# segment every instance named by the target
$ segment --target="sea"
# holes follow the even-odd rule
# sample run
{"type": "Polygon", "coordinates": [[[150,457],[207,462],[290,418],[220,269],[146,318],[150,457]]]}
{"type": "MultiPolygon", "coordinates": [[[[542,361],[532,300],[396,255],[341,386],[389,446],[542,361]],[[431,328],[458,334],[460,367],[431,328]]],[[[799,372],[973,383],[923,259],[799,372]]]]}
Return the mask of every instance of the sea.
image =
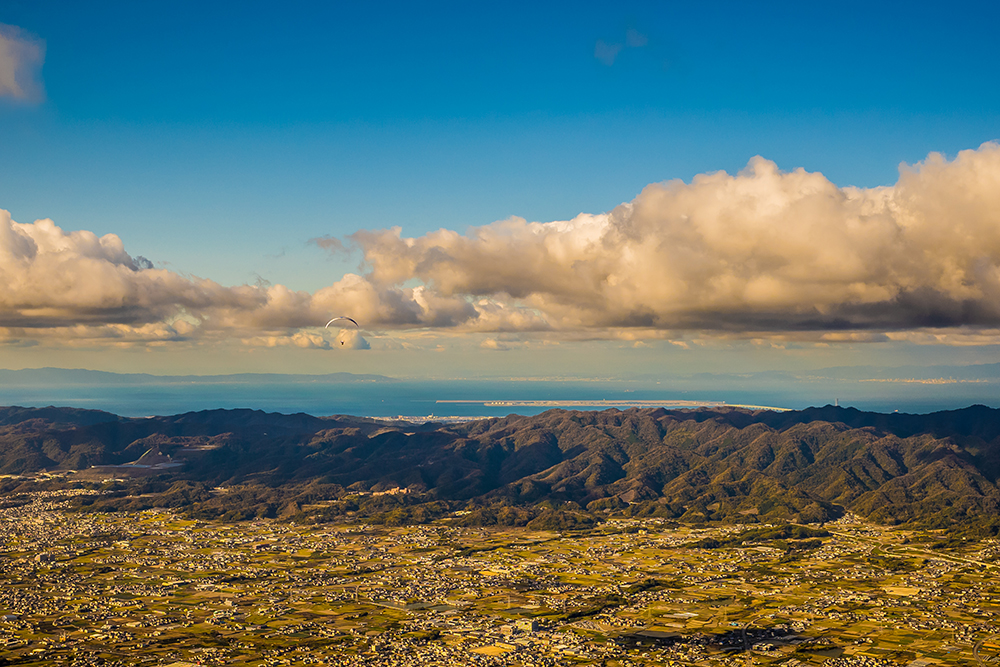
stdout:
{"type": "Polygon", "coordinates": [[[1000,408],[1000,381],[993,379],[915,378],[889,379],[803,377],[780,374],[755,374],[734,376],[699,376],[679,378],[515,379],[506,378],[414,380],[366,379],[333,381],[305,376],[293,376],[217,379],[145,377],[143,381],[103,378],[99,381],[20,380],[0,375],[0,405],[33,407],[56,406],[98,409],[129,417],[176,414],[200,410],[245,408],[290,414],[302,412],[317,416],[348,415],[388,418],[399,417],[419,419],[497,417],[511,414],[532,415],[552,409],[626,409],[633,405],[675,408],[729,405],[781,409],[802,409],[812,406],[837,405],[869,411],[925,413],[981,404],[1000,408]]]}

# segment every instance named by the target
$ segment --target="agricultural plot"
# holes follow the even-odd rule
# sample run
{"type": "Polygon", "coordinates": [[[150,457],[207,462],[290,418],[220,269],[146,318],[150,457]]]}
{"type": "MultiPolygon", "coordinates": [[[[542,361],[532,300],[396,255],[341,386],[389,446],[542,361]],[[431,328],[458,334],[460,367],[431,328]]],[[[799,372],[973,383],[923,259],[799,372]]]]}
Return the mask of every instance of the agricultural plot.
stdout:
{"type": "Polygon", "coordinates": [[[931,535],[863,524],[851,516],[783,539],[756,526],[689,527],[657,519],[608,521],[591,530],[572,533],[456,527],[448,516],[432,524],[391,528],[362,525],[300,525],[274,520],[228,523],[184,520],[170,510],[82,514],[65,512],[69,492],[34,493],[29,503],[0,510],[0,664],[145,665],[195,664],[218,665],[735,665],[998,665],[997,614],[1000,610],[1000,546],[995,539],[971,543],[962,548],[936,549],[931,535]]]}

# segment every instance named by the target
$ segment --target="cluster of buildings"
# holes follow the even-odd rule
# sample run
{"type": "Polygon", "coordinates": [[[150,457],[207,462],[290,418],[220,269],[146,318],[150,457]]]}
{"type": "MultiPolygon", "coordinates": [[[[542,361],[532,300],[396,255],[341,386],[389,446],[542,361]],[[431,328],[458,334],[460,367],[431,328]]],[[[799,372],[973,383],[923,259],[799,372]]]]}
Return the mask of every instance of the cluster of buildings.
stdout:
{"type": "Polygon", "coordinates": [[[1000,543],[987,540],[961,554],[933,554],[905,542],[897,532],[867,526],[850,517],[832,526],[821,548],[800,552],[761,542],[722,549],[694,548],[701,538],[736,536],[747,527],[671,528],[656,520],[609,522],[592,532],[568,535],[435,524],[397,528],[350,525],[304,526],[269,520],[225,524],[190,520],[168,509],[104,514],[68,511],[67,500],[82,491],[35,492],[0,508],[0,651],[13,658],[81,665],[188,664],[307,664],[411,666],[443,664],[549,666],[569,664],[620,665],[744,665],[748,656],[792,667],[824,661],[828,667],[879,667],[925,661],[920,667],[971,657],[972,646],[990,629],[1000,606],[992,565],[1000,559],[1000,543]]]}

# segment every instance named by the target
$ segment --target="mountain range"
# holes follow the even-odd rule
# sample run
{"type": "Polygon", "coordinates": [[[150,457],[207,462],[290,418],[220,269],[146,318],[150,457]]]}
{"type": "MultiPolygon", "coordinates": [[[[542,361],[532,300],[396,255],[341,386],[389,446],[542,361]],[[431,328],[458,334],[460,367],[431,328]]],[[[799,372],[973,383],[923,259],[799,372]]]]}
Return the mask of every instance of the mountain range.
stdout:
{"type": "Polygon", "coordinates": [[[24,476],[46,471],[57,474],[61,484],[93,485],[110,476],[125,480],[97,507],[178,506],[241,518],[260,514],[260,504],[269,506],[264,515],[279,513],[325,518],[392,511],[405,522],[464,507],[487,523],[529,521],[541,511],[561,511],[596,520],[613,515],[665,517],[682,521],[775,521],[822,522],[852,512],[877,522],[942,527],[954,524],[995,524],[1000,506],[1000,410],[979,406],[922,415],[874,413],[830,406],[787,412],[710,409],[684,410],[640,409],[593,411],[552,410],[535,416],[512,416],[454,424],[391,422],[345,416],[322,417],[243,410],[211,410],[164,417],[126,418],[99,411],[63,408],[0,408],[0,474],[22,476],[3,480],[0,492],[14,495],[26,489],[24,476]],[[232,505],[249,506],[250,512],[231,513],[232,505]],[[219,487],[241,493],[219,493],[219,487]]]}

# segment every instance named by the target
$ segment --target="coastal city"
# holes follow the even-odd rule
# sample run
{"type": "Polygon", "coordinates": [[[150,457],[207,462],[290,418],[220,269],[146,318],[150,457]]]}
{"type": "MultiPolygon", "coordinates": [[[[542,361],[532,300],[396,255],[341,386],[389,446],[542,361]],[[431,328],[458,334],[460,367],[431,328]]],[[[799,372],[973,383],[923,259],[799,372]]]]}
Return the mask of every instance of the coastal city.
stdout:
{"type": "Polygon", "coordinates": [[[101,491],[74,489],[6,496],[0,511],[0,664],[33,665],[487,665],[781,665],[785,666],[998,665],[1000,594],[1000,541],[991,538],[962,547],[936,548],[934,535],[869,525],[850,514],[834,522],[808,527],[809,537],[770,539],[761,524],[691,527],[656,519],[609,520],[588,531],[557,533],[508,528],[458,527],[454,515],[426,525],[391,527],[356,524],[301,525],[275,519],[225,523],[189,519],[169,508],[109,513],[71,512],[72,497],[101,491]]]}

